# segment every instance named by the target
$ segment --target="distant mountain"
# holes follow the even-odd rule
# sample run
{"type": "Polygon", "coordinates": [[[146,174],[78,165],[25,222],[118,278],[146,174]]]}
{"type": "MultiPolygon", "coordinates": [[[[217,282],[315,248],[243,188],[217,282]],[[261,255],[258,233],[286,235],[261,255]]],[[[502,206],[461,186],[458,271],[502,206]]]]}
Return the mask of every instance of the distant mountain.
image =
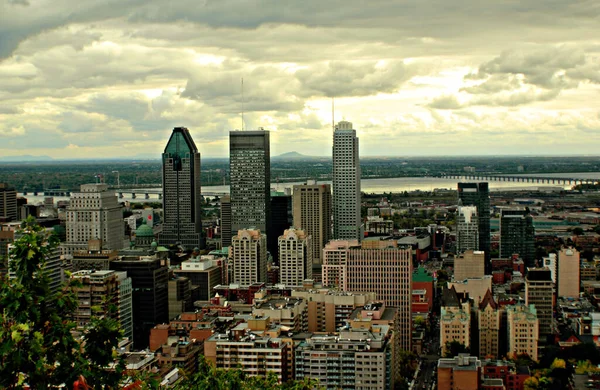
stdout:
{"type": "Polygon", "coordinates": [[[319,159],[323,157],[315,156],[310,156],[304,155],[295,151],[284,153],[282,154],[277,156],[273,156],[272,159],[285,160],[304,160],[319,159]]]}
{"type": "Polygon", "coordinates": [[[16,156],[4,156],[0,157],[0,162],[36,162],[53,161],[53,158],[46,156],[21,155],[20,155],[16,156]]]}

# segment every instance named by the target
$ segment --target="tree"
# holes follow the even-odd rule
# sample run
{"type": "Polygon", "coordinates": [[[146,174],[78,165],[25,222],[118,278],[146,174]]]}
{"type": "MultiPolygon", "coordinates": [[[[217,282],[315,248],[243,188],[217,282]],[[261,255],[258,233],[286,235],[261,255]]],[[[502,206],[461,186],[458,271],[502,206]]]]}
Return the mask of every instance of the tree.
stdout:
{"type": "Polygon", "coordinates": [[[75,281],[62,290],[54,291],[50,289],[49,278],[44,269],[46,261],[56,243],[56,238],[37,225],[33,218],[29,218],[22,225],[20,238],[16,240],[10,254],[9,270],[15,275],[12,279],[5,277],[0,286],[0,306],[2,310],[0,318],[0,388],[21,389],[26,384],[35,389],[45,389],[65,384],[72,384],[82,375],[92,387],[109,389],[118,386],[125,363],[113,357],[113,352],[119,341],[120,332],[116,323],[109,319],[95,319],[91,327],[84,331],[81,341],[72,335],[76,324],[70,319],[77,306],[77,299],[71,287],[75,287],[75,281]],[[115,367],[113,373],[104,372],[104,368],[112,363],[115,367]]]}
{"type": "Polygon", "coordinates": [[[583,228],[579,227],[575,227],[577,228],[574,228],[572,232],[573,232],[573,234],[578,236],[583,235],[584,235],[584,231],[583,228]]]}
{"type": "Polygon", "coordinates": [[[461,353],[469,353],[470,351],[468,347],[458,341],[454,340],[446,342],[445,347],[445,351],[446,351],[444,355],[445,358],[451,358],[456,356],[461,353]]]}

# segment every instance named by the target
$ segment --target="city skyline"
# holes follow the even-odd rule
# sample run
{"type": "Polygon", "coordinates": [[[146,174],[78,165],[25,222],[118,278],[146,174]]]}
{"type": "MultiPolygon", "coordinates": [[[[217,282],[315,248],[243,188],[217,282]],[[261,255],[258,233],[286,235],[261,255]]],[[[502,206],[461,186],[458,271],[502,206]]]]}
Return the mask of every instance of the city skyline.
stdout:
{"type": "Polygon", "coordinates": [[[594,103],[599,87],[597,55],[600,27],[595,23],[599,10],[586,2],[530,2],[525,6],[497,1],[483,3],[426,1],[418,4],[345,2],[283,4],[267,1],[258,3],[205,1],[168,3],[155,0],[141,4],[131,1],[78,4],[65,0],[51,6],[40,0],[13,0],[0,4],[0,156],[36,155],[55,158],[124,157],[141,153],[160,156],[165,132],[174,127],[187,126],[206,157],[227,157],[229,130],[265,128],[272,132],[272,155],[295,151],[309,155],[326,156],[331,147],[331,98],[335,97],[335,122],[345,119],[354,122],[361,140],[361,156],[492,155],[567,155],[596,154],[594,147],[600,139],[600,115],[594,103]]]}

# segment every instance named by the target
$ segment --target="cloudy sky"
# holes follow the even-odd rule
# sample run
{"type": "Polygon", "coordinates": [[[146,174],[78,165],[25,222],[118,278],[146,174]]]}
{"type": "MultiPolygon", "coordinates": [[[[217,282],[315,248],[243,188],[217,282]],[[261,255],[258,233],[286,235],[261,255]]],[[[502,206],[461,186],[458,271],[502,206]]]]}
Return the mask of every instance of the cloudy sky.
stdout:
{"type": "Polygon", "coordinates": [[[0,0],[0,156],[31,154],[63,158],[118,157],[160,153],[174,126],[188,127],[204,157],[228,156],[228,132],[242,127],[241,113],[244,100],[245,129],[261,127],[271,130],[272,155],[295,151],[309,155],[329,155],[331,146],[331,98],[335,97],[335,119],[352,121],[360,137],[362,156],[545,154],[600,154],[600,1],[554,0],[373,0],[0,0]],[[243,77],[245,98],[240,94],[243,77]]]}

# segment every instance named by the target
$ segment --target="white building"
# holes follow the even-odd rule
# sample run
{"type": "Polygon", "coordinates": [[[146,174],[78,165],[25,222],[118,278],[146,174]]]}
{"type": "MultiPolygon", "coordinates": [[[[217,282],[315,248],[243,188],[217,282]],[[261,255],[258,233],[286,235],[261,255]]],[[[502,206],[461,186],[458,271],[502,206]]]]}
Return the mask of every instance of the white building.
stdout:
{"type": "Polygon", "coordinates": [[[260,230],[256,229],[245,229],[238,230],[238,234],[232,238],[232,243],[229,251],[230,261],[233,266],[233,282],[242,286],[248,286],[255,283],[262,282],[266,282],[267,266],[267,258],[266,235],[262,234],[260,230]]]}
{"type": "Polygon", "coordinates": [[[280,275],[279,282],[283,284],[287,287],[302,287],[304,279],[312,279],[312,240],[311,236],[306,234],[304,230],[297,230],[292,228],[285,230],[283,235],[279,237],[278,241],[279,251],[279,267],[280,275]]]}
{"type": "Polygon", "coordinates": [[[333,145],[333,235],[334,239],[361,240],[363,228],[361,221],[361,187],[360,178],[361,174],[359,158],[359,140],[350,122],[342,121],[335,126],[333,145]]]}
{"type": "Polygon", "coordinates": [[[479,228],[477,208],[474,206],[459,206],[458,208],[456,225],[457,231],[456,235],[457,253],[461,253],[467,250],[479,250],[479,228]]]}

